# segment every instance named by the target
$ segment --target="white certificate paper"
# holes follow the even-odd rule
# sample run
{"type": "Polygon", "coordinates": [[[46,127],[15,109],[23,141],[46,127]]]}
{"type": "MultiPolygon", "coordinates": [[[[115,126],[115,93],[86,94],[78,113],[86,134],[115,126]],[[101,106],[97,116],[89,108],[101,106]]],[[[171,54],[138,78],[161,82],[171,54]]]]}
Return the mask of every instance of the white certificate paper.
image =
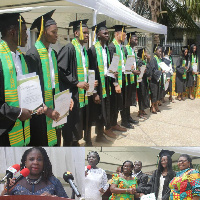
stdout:
{"type": "Polygon", "coordinates": [[[170,72],[171,68],[163,62],[160,62],[159,65],[161,67],[162,71],[166,71],[164,72],[166,73],[170,72]]]}
{"type": "Polygon", "coordinates": [[[197,63],[193,63],[192,68],[193,68],[193,72],[195,72],[195,74],[198,70],[197,69],[197,63]]]}
{"type": "Polygon", "coordinates": [[[93,95],[94,88],[95,78],[95,71],[93,70],[88,70],[88,78],[89,88],[86,92],[86,96],[90,96],[93,95]]]}
{"type": "Polygon", "coordinates": [[[149,193],[151,194],[143,195],[141,198],[140,196],[140,200],[156,200],[155,195],[154,193],[149,193]]]}
{"type": "Polygon", "coordinates": [[[140,69],[140,73],[141,72],[137,80],[137,82],[141,82],[146,68],[146,65],[142,65],[140,69]]]}
{"type": "Polygon", "coordinates": [[[31,110],[35,110],[43,104],[43,99],[42,94],[39,77],[38,75],[32,77],[28,75],[26,76],[22,76],[22,79],[20,79],[17,81],[18,85],[17,90],[18,90],[19,104],[20,108],[25,108],[31,110]],[[27,77],[29,78],[26,78],[27,77]]]}
{"type": "Polygon", "coordinates": [[[117,72],[120,59],[120,56],[115,53],[113,56],[112,62],[111,63],[107,72],[107,76],[109,76],[113,78],[116,78],[114,75],[115,72],[117,72]]]}
{"type": "MultiPolygon", "coordinates": [[[[132,74],[132,69],[131,68],[133,65],[135,61],[135,55],[128,55],[127,58],[125,68],[125,74],[132,74]]],[[[135,65],[134,67],[136,67],[135,65]]]]}
{"type": "Polygon", "coordinates": [[[55,109],[60,115],[59,119],[57,121],[53,121],[52,127],[55,127],[63,124],[67,122],[67,117],[69,114],[69,110],[71,99],[72,94],[68,91],[70,90],[66,90],[64,91],[59,93],[55,95],[54,94],[54,99],[55,109]]]}

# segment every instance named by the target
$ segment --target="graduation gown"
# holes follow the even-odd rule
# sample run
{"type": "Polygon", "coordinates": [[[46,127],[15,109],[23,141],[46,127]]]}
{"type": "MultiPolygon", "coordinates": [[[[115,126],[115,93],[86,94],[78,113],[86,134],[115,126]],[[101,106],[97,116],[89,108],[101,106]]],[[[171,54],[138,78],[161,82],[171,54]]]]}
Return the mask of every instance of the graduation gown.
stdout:
{"type": "MultiPolygon", "coordinates": [[[[89,120],[90,122],[94,121],[96,126],[97,125],[100,124],[97,122],[100,122],[102,124],[98,126],[104,126],[104,125],[108,128],[110,128],[110,85],[113,84],[113,80],[111,77],[107,76],[105,78],[105,86],[107,97],[103,98],[102,90],[102,86],[99,69],[98,67],[96,50],[93,44],[88,50],[89,63],[89,67],[90,69],[95,71],[95,80],[98,80],[98,85],[96,89],[97,90],[97,94],[100,96],[101,104],[95,104],[93,100],[89,102],[90,103],[89,108],[90,106],[90,115],[89,120]]],[[[107,61],[107,68],[109,68],[109,67],[108,58],[107,61]]],[[[98,130],[101,131],[103,130],[98,130]]]]}
{"type": "MultiPolygon", "coordinates": [[[[184,73],[184,69],[186,68],[182,67],[183,58],[181,57],[179,57],[176,64],[176,79],[175,92],[178,93],[182,93],[186,91],[186,79],[183,79],[182,76],[184,73]]],[[[187,67],[188,62],[187,60],[186,65],[187,67]]]]}
{"type": "Polygon", "coordinates": [[[80,109],[79,102],[79,96],[77,84],[79,83],[78,79],[77,68],[77,64],[76,53],[75,48],[72,43],[70,43],[63,47],[62,47],[58,54],[58,60],[57,60],[60,73],[65,74],[60,76],[60,80],[62,84],[68,86],[64,89],[66,89],[70,88],[70,92],[72,92],[72,97],[74,102],[74,106],[68,118],[67,124],[64,126],[66,131],[67,131],[66,135],[64,136],[66,140],[72,140],[74,135],[76,139],[76,140],[80,140],[83,136],[83,130],[87,131],[88,129],[88,111],[89,113],[88,106],[81,108],[80,109]]]}
{"type": "Polygon", "coordinates": [[[150,62],[150,68],[151,72],[150,72],[152,76],[151,78],[150,85],[151,95],[151,99],[152,103],[156,102],[160,100],[161,100],[162,96],[162,89],[161,91],[162,83],[160,86],[160,81],[157,81],[160,76],[161,76],[161,82],[163,82],[162,79],[162,74],[160,70],[158,69],[158,65],[155,57],[153,57],[150,62]]]}
{"type": "Polygon", "coordinates": [[[194,85],[194,81],[193,70],[191,63],[192,59],[192,56],[190,56],[190,62],[188,63],[189,65],[189,69],[187,70],[187,74],[186,78],[187,76],[186,83],[186,87],[192,87],[194,85]]]}
{"type": "MultiPolygon", "coordinates": [[[[148,183],[148,193],[155,193],[156,198],[157,200],[159,190],[160,182],[160,175],[158,174],[158,170],[155,170],[149,182],[148,183]]],[[[169,198],[171,189],[169,188],[169,184],[171,180],[172,180],[174,176],[175,178],[175,173],[173,170],[170,174],[169,172],[165,178],[163,187],[162,196],[162,200],[168,200],[169,198]]]]}
{"type": "Polygon", "coordinates": [[[4,78],[3,74],[2,63],[0,59],[0,146],[10,146],[9,138],[8,134],[12,129],[21,111],[21,108],[9,106],[5,101],[4,88],[4,78]]]}
{"type": "MultiPolygon", "coordinates": [[[[39,115],[35,115],[37,114],[33,115],[31,120],[30,121],[30,129],[31,135],[30,146],[48,146],[47,129],[46,119],[46,115],[45,114],[39,115]]],[[[36,73],[39,77],[44,102],[45,101],[44,94],[44,83],[43,76],[42,65],[39,54],[35,46],[34,46],[26,52],[26,60],[29,71],[29,73],[36,72],[36,73]]],[[[54,94],[54,90],[52,90],[53,96],[54,94]]],[[[56,56],[57,55],[55,51],[54,50],[56,56]]]]}

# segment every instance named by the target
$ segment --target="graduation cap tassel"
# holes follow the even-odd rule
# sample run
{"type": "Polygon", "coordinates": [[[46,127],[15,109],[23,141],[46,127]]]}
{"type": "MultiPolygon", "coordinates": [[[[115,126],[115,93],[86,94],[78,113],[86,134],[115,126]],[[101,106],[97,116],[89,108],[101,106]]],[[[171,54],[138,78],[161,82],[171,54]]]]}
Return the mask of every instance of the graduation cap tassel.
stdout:
{"type": "Polygon", "coordinates": [[[18,46],[21,46],[21,25],[22,19],[21,21],[21,16],[19,16],[18,22],[19,20],[19,25],[18,38],[18,46]]]}
{"type": "Polygon", "coordinates": [[[80,33],[79,40],[84,40],[84,38],[82,28],[82,20],[80,23],[80,33]]]}
{"type": "Polygon", "coordinates": [[[95,26],[94,35],[93,36],[93,40],[92,40],[94,43],[96,32],[97,26],[95,26]]]}
{"type": "Polygon", "coordinates": [[[131,33],[130,33],[128,45],[130,45],[131,35],[131,33]]]}
{"type": "Polygon", "coordinates": [[[170,56],[170,48],[169,46],[168,56],[170,56]]]}
{"type": "Polygon", "coordinates": [[[41,22],[41,27],[39,36],[37,40],[38,41],[40,41],[42,35],[44,30],[44,19],[42,15],[41,22]]]}
{"type": "Polygon", "coordinates": [[[143,48],[142,59],[143,61],[144,59],[144,50],[143,48]]]}
{"type": "Polygon", "coordinates": [[[124,27],[122,28],[121,37],[121,41],[123,36],[124,27]]]}

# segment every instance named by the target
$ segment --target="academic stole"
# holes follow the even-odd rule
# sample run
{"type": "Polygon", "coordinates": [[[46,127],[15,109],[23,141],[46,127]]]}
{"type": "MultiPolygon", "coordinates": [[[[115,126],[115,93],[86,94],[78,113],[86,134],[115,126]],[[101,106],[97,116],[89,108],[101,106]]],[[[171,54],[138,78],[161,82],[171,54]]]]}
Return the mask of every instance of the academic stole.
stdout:
{"type": "MultiPolygon", "coordinates": [[[[17,79],[15,66],[12,57],[11,52],[6,42],[2,40],[0,44],[0,57],[2,64],[3,71],[4,77],[4,83],[5,101],[9,106],[18,107],[19,107],[18,93],[17,90],[17,79]]],[[[22,122],[18,119],[17,119],[14,126],[10,132],[8,133],[9,137],[10,145],[14,147],[28,145],[30,142],[30,120],[26,120],[24,123],[24,132],[22,122]]],[[[20,53],[22,69],[23,74],[28,74],[28,69],[25,60],[21,51],[17,47],[17,51],[20,53]]]]}
{"type": "MultiPolygon", "coordinates": [[[[107,97],[105,85],[104,67],[104,64],[102,51],[102,47],[99,41],[97,41],[94,46],[96,51],[97,57],[98,68],[99,70],[101,80],[102,88],[102,94],[103,98],[107,97]]],[[[110,56],[107,48],[106,47],[107,52],[108,62],[109,65],[110,63],[110,56]]]]}
{"type": "MultiPolygon", "coordinates": [[[[46,48],[43,43],[40,40],[35,43],[35,46],[39,54],[42,65],[43,78],[44,82],[44,89],[45,105],[49,108],[54,109],[53,98],[52,88],[50,72],[50,66],[49,61],[48,52],[46,48]]],[[[50,118],[46,116],[47,131],[48,145],[49,146],[53,146],[58,143],[57,142],[56,129],[52,127],[53,120],[50,118]]],[[[58,73],[57,63],[54,51],[52,49],[51,53],[53,64],[55,76],[55,94],[59,93],[60,92],[59,88],[58,73]]]]}
{"type": "Polygon", "coordinates": [[[118,66],[118,71],[117,69],[118,73],[118,83],[121,88],[122,88],[122,61],[121,52],[121,48],[117,41],[115,40],[117,39],[113,39],[113,41],[112,41],[115,46],[117,55],[121,56],[120,57],[119,63],[118,66]]]}
{"type": "Polygon", "coordinates": [[[186,69],[185,68],[186,64],[186,60],[184,58],[182,62],[182,67],[184,67],[184,75],[183,73],[182,77],[185,81],[186,77],[186,69]]]}
{"type": "MultiPolygon", "coordinates": [[[[85,81],[84,70],[82,60],[81,49],[80,44],[75,37],[72,41],[73,46],[74,45],[76,53],[77,64],[77,68],[78,80],[79,82],[83,82],[85,81]]],[[[79,101],[80,107],[81,108],[88,104],[88,98],[89,97],[85,96],[85,90],[81,88],[78,88],[79,97],[79,101]]],[[[88,69],[89,65],[87,52],[84,46],[85,60],[85,65],[87,73],[88,75],[88,69]]]]}
{"type": "MultiPolygon", "coordinates": [[[[132,55],[132,47],[131,49],[130,45],[126,45],[126,47],[128,55],[132,55]]],[[[131,83],[132,85],[135,81],[134,78],[134,74],[131,74],[130,77],[131,83]]],[[[137,63],[137,58],[135,53],[135,59],[137,63]]],[[[137,88],[139,88],[139,83],[137,83],[137,88]]],[[[137,77],[138,79],[138,74],[137,77]]],[[[137,66],[136,65],[136,67],[137,67],[137,66]]]]}
{"type": "MultiPolygon", "coordinates": [[[[193,68],[193,63],[197,63],[197,67],[198,65],[198,58],[196,54],[196,59],[193,53],[192,54],[192,64],[191,62],[193,68]]],[[[195,77],[195,74],[192,76],[195,77]]]]}
{"type": "MultiPolygon", "coordinates": [[[[159,65],[160,62],[161,64],[162,60],[160,58],[159,59],[157,55],[154,55],[154,59],[155,58],[158,65],[158,70],[161,71],[162,70],[159,65]]],[[[160,79],[160,83],[161,84],[161,81],[160,79]]],[[[160,87],[162,86],[160,85],[160,87]]],[[[164,80],[163,79],[163,81],[164,81],[164,80]]]]}

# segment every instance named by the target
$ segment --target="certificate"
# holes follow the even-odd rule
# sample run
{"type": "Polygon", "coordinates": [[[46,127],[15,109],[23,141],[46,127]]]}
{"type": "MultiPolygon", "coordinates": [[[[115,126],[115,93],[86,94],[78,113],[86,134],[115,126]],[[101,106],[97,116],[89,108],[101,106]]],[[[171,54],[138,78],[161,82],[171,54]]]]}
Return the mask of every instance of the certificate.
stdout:
{"type": "Polygon", "coordinates": [[[195,73],[198,71],[197,68],[198,70],[197,63],[194,63],[192,64],[193,72],[195,72],[195,73]]]}
{"type": "Polygon", "coordinates": [[[33,77],[28,75],[29,76],[23,76],[17,81],[18,87],[17,86],[19,100],[19,104],[20,108],[25,108],[33,111],[40,107],[43,103],[43,99],[42,94],[39,77],[38,75],[34,76],[33,77]]]}
{"type": "Polygon", "coordinates": [[[109,76],[113,78],[116,78],[114,75],[115,72],[117,72],[120,59],[120,56],[115,53],[113,56],[112,63],[111,63],[107,72],[107,76],[109,76]]]}
{"type": "Polygon", "coordinates": [[[52,127],[55,127],[63,124],[67,122],[67,116],[69,115],[69,111],[71,99],[72,94],[68,91],[70,90],[66,90],[64,91],[59,93],[55,95],[54,94],[54,99],[55,109],[60,115],[59,119],[57,121],[53,121],[52,127]]]}
{"type": "Polygon", "coordinates": [[[141,72],[137,80],[137,82],[141,82],[145,71],[146,67],[145,65],[142,65],[140,69],[140,73],[141,72]]]}
{"type": "Polygon", "coordinates": [[[154,193],[149,193],[151,194],[144,195],[140,197],[140,200],[156,200],[155,195],[154,193]]]}
{"type": "Polygon", "coordinates": [[[90,96],[93,95],[94,88],[95,78],[95,71],[93,70],[88,70],[88,78],[89,88],[86,92],[86,96],[90,96]]]}
{"type": "Polygon", "coordinates": [[[128,55],[127,58],[125,68],[125,74],[132,74],[132,67],[135,61],[135,55],[128,55]]]}
{"type": "Polygon", "coordinates": [[[164,70],[165,72],[166,73],[167,73],[171,71],[171,68],[163,62],[160,62],[159,65],[163,72],[164,70]]]}

